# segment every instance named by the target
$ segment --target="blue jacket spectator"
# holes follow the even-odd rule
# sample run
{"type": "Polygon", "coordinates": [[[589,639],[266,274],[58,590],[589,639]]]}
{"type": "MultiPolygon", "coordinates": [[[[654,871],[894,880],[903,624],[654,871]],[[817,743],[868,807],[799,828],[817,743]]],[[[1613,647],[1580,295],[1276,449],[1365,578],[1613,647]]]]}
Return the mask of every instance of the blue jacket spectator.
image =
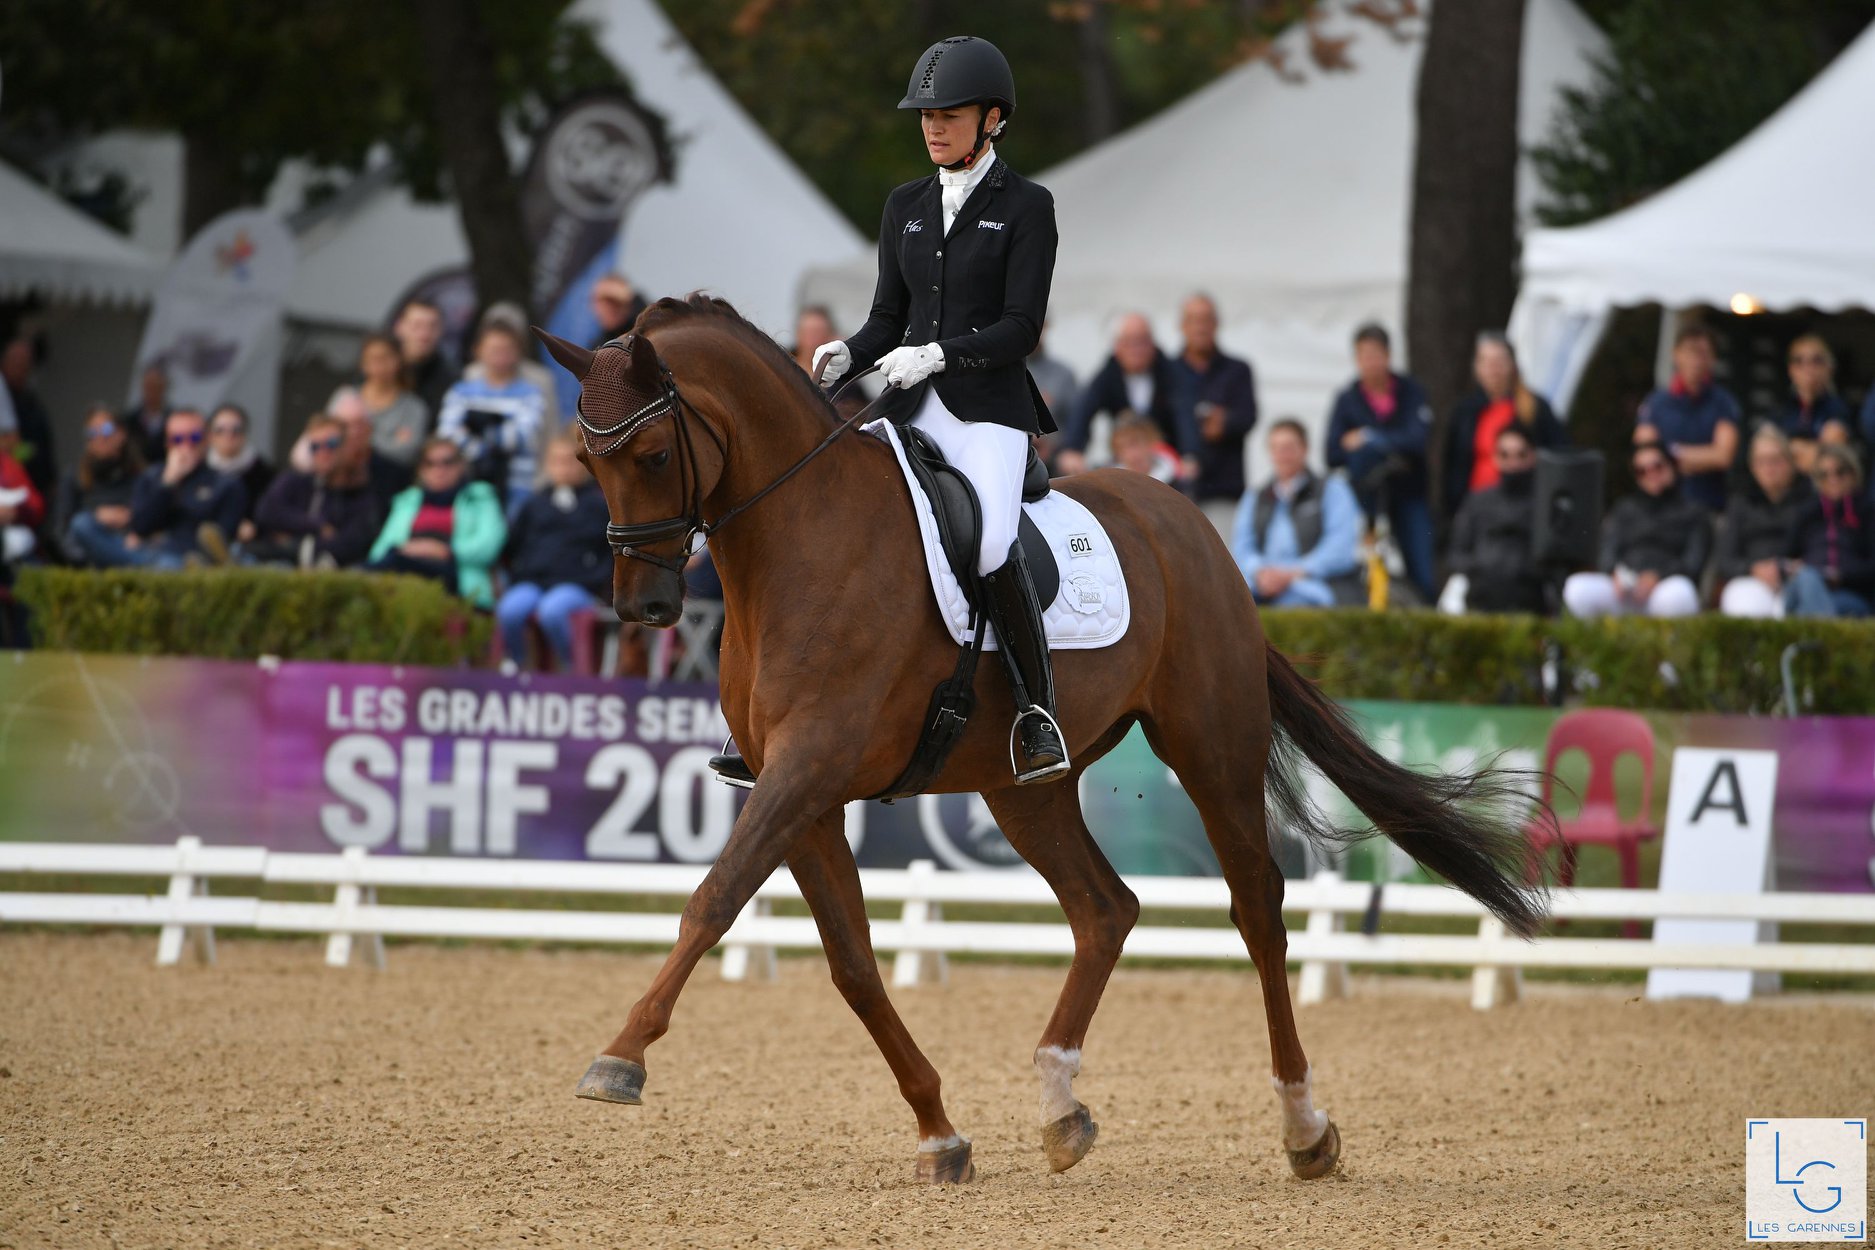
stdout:
{"type": "Polygon", "coordinates": [[[104,528],[75,525],[73,536],[93,563],[104,567],[133,566],[179,569],[193,555],[205,555],[213,561],[224,561],[248,507],[244,488],[239,477],[217,473],[206,460],[206,425],[199,411],[177,409],[166,421],[166,453],[163,461],[144,470],[132,489],[128,533],[113,533],[104,528]]]}
{"type": "Polygon", "coordinates": [[[1339,475],[1320,480],[1306,468],[1307,436],[1299,422],[1287,419],[1273,424],[1268,435],[1268,450],[1274,472],[1272,480],[1240,501],[1231,538],[1231,551],[1259,603],[1277,606],[1328,606],[1359,601],[1358,569],[1359,509],[1352,490],[1339,475]]]}
{"type": "Polygon", "coordinates": [[[503,322],[488,322],[476,340],[476,362],[482,367],[482,376],[460,380],[444,396],[436,433],[459,444],[467,458],[474,478],[490,482],[513,508],[532,490],[546,403],[545,392],[518,372],[524,346],[511,328],[503,322]]]}
{"type": "Polygon", "coordinates": [[[345,568],[362,563],[378,531],[384,515],[364,473],[354,464],[342,464],[340,458],[346,431],[340,420],[321,414],[309,421],[305,440],[315,466],[311,473],[289,468],[277,475],[253,512],[257,535],[245,554],[256,561],[298,564],[328,563],[345,568]]]}
{"type": "Polygon", "coordinates": [[[1170,362],[1157,348],[1145,317],[1130,313],[1121,319],[1110,358],[1081,391],[1061,428],[1059,469],[1069,475],[1083,470],[1093,419],[1102,414],[1115,419],[1128,410],[1149,418],[1160,428],[1164,441],[1195,462],[1199,448],[1198,432],[1186,413],[1183,420],[1174,401],[1177,389],[1170,362]]]}
{"type": "Polygon", "coordinates": [[[1253,372],[1248,362],[1223,354],[1217,346],[1218,315],[1214,303],[1203,294],[1187,298],[1182,312],[1183,354],[1171,363],[1177,424],[1191,426],[1197,431],[1199,470],[1193,493],[1201,506],[1216,505],[1226,522],[1246,488],[1244,451],[1246,440],[1257,421],[1258,413],[1253,372]]]}
{"type": "Polygon", "coordinates": [[[507,657],[518,662],[527,656],[526,628],[530,620],[538,622],[563,670],[572,665],[572,616],[592,609],[611,595],[613,558],[604,533],[610,514],[602,493],[581,467],[571,438],[552,439],[546,450],[547,483],[516,511],[509,531],[506,552],[511,584],[498,601],[496,613],[507,657]]]}
{"type": "Polygon", "coordinates": [[[1717,349],[1710,329],[1696,325],[1680,329],[1673,350],[1674,376],[1668,387],[1655,390],[1640,406],[1633,440],[1635,444],[1660,443],[1675,461],[1682,479],[1684,496],[1714,513],[1723,512],[1726,501],[1726,479],[1738,455],[1740,440],[1740,408],[1734,396],[1714,379],[1717,349]]]}
{"type": "Polygon", "coordinates": [[[1329,420],[1326,460],[1329,468],[1345,468],[1364,511],[1371,519],[1384,507],[1411,581],[1428,602],[1433,596],[1434,541],[1427,486],[1427,449],[1433,417],[1424,388],[1413,378],[1391,371],[1390,339],[1383,327],[1370,323],[1357,330],[1353,344],[1358,376],[1335,400],[1329,420]]]}

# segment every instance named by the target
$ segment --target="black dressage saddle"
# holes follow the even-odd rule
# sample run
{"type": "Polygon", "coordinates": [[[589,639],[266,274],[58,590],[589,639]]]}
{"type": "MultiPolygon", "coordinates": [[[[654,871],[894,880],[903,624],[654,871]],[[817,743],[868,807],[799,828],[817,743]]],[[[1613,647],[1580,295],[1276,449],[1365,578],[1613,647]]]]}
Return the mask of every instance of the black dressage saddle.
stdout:
{"type": "MultiPolygon", "coordinates": [[[[935,443],[915,426],[898,426],[912,472],[933,507],[942,548],[952,570],[973,606],[981,612],[976,566],[982,530],[981,505],[970,481],[947,461],[935,443]]],[[[1018,534],[1035,587],[1038,601],[1045,609],[1059,593],[1060,577],[1057,561],[1044,536],[1025,511],[1019,521],[1018,534]]],[[[1031,446],[1024,476],[1022,502],[1035,503],[1049,494],[1050,486],[1046,467],[1031,446]]]]}

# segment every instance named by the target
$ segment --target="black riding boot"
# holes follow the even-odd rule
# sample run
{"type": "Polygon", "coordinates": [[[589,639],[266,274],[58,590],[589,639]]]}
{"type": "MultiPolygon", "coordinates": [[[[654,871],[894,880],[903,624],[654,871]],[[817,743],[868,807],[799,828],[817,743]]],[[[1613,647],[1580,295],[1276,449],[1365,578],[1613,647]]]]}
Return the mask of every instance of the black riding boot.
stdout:
{"type": "Polygon", "coordinates": [[[1018,716],[1012,731],[1012,760],[1018,785],[1046,781],[1066,774],[1071,768],[1055,716],[1055,689],[1040,604],[1019,542],[1012,546],[1008,563],[982,578],[985,606],[993,623],[1012,686],[1018,716]]]}

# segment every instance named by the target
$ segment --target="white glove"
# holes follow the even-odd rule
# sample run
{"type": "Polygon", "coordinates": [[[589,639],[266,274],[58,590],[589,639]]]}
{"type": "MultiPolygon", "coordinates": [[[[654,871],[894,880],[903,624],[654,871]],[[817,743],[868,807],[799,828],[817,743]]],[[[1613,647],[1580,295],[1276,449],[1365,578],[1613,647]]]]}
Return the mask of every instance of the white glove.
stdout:
{"type": "Polygon", "coordinates": [[[817,373],[822,386],[832,384],[849,371],[852,365],[851,355],[844,341],[837,340],[822,345],[815,349],[812,361],[813,368],[817,373]],[[819,372],[823,359],[827,362],[824,372],[819,372]]]}
{"type": "Polygon", "coordinates": [[[900,347],[884,355],[878,363],[880,374],[885,378],[887,385],[903,389],[914,387],[933,374],[943,370],[946,363],[942,350],[934,343],[918,347],[900,347]]]}

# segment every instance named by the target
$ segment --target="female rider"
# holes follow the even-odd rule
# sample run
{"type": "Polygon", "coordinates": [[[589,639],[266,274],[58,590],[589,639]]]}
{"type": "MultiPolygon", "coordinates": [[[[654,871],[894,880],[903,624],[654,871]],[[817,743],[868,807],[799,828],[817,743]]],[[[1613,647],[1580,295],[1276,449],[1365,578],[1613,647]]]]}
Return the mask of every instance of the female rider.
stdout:
{"type": "Polygon", "coordinates": [[[1070,766],[1055,716],[1054,684],[1036,592],[1016,538],[1030,436],[1056,429],[1045,404],[1025,368],[1044,321],[1058,242],[1052,195],[999,161],[991,141],[1003,132],[1016,107],[1013,76],[1003,55],[985,39],[957,36],[932,45],[917,61],[901,108],[919,111],[925,145],[939,172],[894,189],[883,212],[875,299],[867,323],[848,339],[823,345],[814,355],[823,385],[876,362],[889,389],[880,406],[890,419],[919,427],[972,483],[980,501],[983,525],[977,565],[989,614],[1014,688],[1021,756],[1015,768],[1019,785],[1062,776],[1070,766]]]}

